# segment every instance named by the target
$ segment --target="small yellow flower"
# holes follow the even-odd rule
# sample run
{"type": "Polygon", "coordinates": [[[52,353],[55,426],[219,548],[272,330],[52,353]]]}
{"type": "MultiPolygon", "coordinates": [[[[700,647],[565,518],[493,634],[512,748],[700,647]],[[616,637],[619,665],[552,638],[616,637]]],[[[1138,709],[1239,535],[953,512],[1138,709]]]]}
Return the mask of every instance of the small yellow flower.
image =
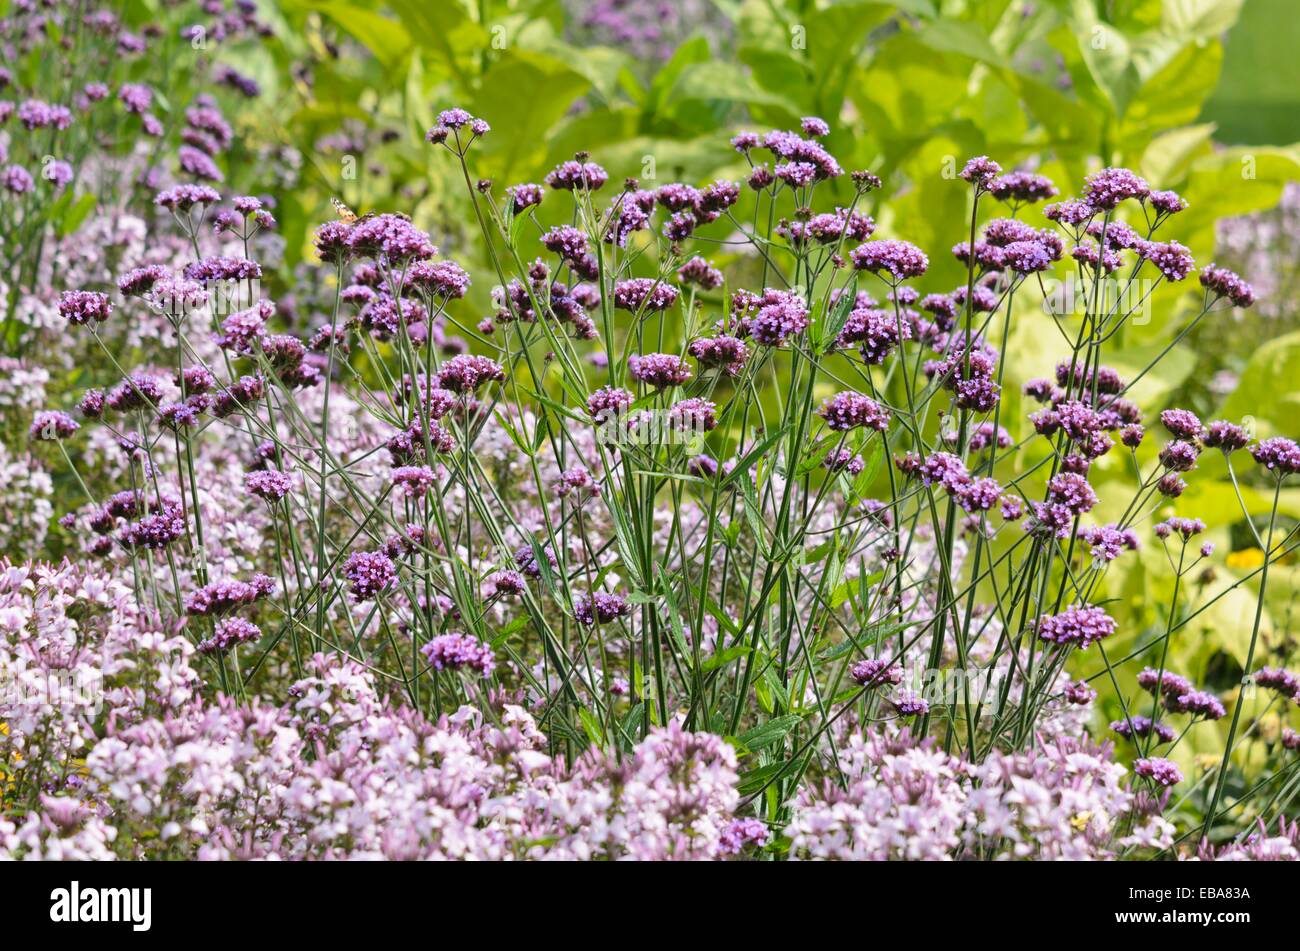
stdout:
{"type": "Polygon", "coordinates": [[[1093,815],[1091,811],[1086,810],[1078,813],[1070,819],[1070,824],[1076,831],[1083,832],[1087,829],[1093,815]]]}
{"type": "Polygon", "coordinates": [[[1259,548],[1252,547],[1247,549],[1232,552],[1227,555],[1225,562],[1229,567],[1243,569],[1252,569],[1262,566],[1264,562],[1264,552],[1259,548]]]}

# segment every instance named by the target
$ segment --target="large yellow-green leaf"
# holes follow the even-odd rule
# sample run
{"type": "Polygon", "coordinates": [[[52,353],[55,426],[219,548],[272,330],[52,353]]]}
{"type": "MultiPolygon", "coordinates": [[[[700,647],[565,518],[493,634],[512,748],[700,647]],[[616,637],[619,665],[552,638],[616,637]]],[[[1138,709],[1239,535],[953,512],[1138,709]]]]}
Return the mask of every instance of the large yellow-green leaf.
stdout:
{"type": "Polygon", "coordinates": [[[411,51],[413,44],[412,36],[402,23],[361,6],[340,0],[292,0],[301,8],[315,10],[331,18],[344,30],[369,49],[386,68],[396,68],[411,51]]]}
{"type": "Polygon", "coordinates": [[[1203,118],[1218,124],[1220,140],[1233,143],[1278,144],[1300,140],[1300,64],[1293,25],[1297,9],[1294,0],[1251,0],[1241,12],[1240,18],[1228,36],[1224,69],[1218,85],[1205,107],[1203,118]]]}
{"type": "Polygon", "coordinates": [[[1260,424],[1261,435],[1281,434],[1293,437],[1300,436],[1300,393],[1296,388],[1296,381],[1300,379],[1300,332],[1294,332],[1268,342],[1252,355],[1234,392],[1228,396],[1219,411],[1220,416],[1230,419],[1252,418],[1260,424]]]}
{"type": "Polygon", "coordinates": [[[476,167],[490,176],[512,181],[520,169],[530,168],[545,151],[548,132],[590,86],[589,80],[562,61],[544,54],[521,51],[506,51],[487,73],[469,108],[471,112],[488,120],[498,132],[490,135],[474,146],[476,167]]]}

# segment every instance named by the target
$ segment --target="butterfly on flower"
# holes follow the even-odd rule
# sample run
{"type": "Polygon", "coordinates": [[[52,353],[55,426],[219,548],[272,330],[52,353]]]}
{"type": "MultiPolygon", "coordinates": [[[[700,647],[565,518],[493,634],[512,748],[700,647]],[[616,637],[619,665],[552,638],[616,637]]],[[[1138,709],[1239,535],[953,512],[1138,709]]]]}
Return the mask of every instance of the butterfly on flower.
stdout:
{"type": "Polygon", "coordinates": [[[330,201],[334,208],[340,219],[350,224],[359,221],[358,216],[344,203],[336,197],[331,197],[330,201]]]}

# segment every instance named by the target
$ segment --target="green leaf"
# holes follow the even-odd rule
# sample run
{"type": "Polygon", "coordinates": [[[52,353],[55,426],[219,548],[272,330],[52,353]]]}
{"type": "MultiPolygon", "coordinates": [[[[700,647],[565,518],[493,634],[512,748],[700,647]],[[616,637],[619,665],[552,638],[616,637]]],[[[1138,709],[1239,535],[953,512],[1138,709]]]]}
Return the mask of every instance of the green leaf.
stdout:
{"type": "Polygon", "coordinates": [[[648,92],[643,107],[644,114],[653,116],[658,113],[669,91],[686,68],[692,65],[707,62],[713,55],[706,37],[696,35],[678,45],[674,55],[657,72],[648,92]]]}
{"type": "Polygon", "coordinates": [[[725,666],[735,660],[750,654],[753,649],[746,645],[734,645],[712,655],[700,665],[701,672],[708,672],[725,666]]]}
{"type": "Polygon", "coordinates": [[[400,23],[364,8],[341,0],[306,0],[300,5],[305,9],[315,10],[331,18],[344,30],[368,48],[386,69],[394,70],[412,50],[411,32],[400,23]]]}
{"type": "Polygon", "coordinates": [[[857,276],[855,275],[851,283],[844,288],[832,311],[830,318],[821,329],[817,345],[821,352],[828,352],[834,345],[855,305],[857,289],[857,276]]]}
{"type": "Polygon", "coordinates": [[[1003,60],[991,44],[985,31],[973,22],[942,18],[928,23],[916,33],[919,41],[928,48],[943,53],[953,53],[991,64],[1001,64],[1003,60]]]}
{"type": "Polygon", "coordinates": [[[671,580],[662,566],[658,566],[658,573],[659,582],[663,592],[663,598],[668,610],[671,632],[683,657],[689,658],[693,656],[691,647],[686,637],[671,580]]]}
{"type": "Polygon", "coordinates": [[[1195,158],[1210,151],[1214,126],[1206,124],[1175,128],[1157,136],[1147,145],[1138,168],[1148,181],[1169,184],[1179,181],[1185,176],[1195,158]]]}
{"type": "Polygon", "coordinates": [[[742,774],[737,785],[738,792],[742,795],[749,795],[756,792],[764,787],[768,781],[781,774],[789,767],[791,760],[780,763],[767,765],[742,774]]]}
{"type": "Polygon", "coordinates": [[[59,236],[66,236],[77,230],[96,206],[96,196],[92,193],[84,193],[75,202],[71,202],[63,213],[58,225],[59,236]]]}
{"type": "Polygon", "coordinates": [[[777,106],[796,115],[799,107],[786,97],[763,89],[737,64],[715,59],[684,66],[664,98],[664,112],[681,116],[683,103],[721,101],[777,106]]]}
{"type": "Polygon", "coordinates": [[[1228,35],[1223,69],[1218,84],[1204,107],[1201,120],[1216,124],[1220,142],[1252,145],[1289,143],[1300,139],[1300,63],[1293,29],[1279,29],[1279,25],[1292,22],[1296,9],[1294,0],[1252,0],[1243,9],[1239,20],[1228,35]]]}
{"type": "Polygon", "coordinates": [[[470,60],[473,52],[488,47],[491,39],[481,26],[475,22],[457,0],[446,0],[436,5],[418,0],[388,0],[388,4],[398,16],[407,33],[420,48],[433,53],[442,73],[453,75],[462,82],[466,82],[465,64],[470,60]]]}
{"type": "MultiPolygon", "coordinates": [[[[1166,31],[1174,35],[1201,40],[1216,38],[1232,29],[1242,11],[1244,0],[1163,0],[1162,7],[1163,20],[1166,31]]],[[[1268,4],[1253,0],[1249,7],[1264,7],[1268,4]]],[[[1286,6],[1286,12],[1294,13],[1294,5],[1286,6]]],[[[1277,7],[1277,12],[1281,15],[1282,9],[1277,7]]]]}
{"type": "Polygon", "coordinates": [[[1114,27],[1099,20],[1092,0],[1075,0],[1073,7],[1073,26],[1082,58],[1097,85],[1110,101],[1118,115],[1122,116],[1142,83],[1135,60],[1134,52],[1127,37],[1114,27]]]}
{"type": "Polygon", "coordinates": [[[605,744],[604,728],[599,719],[587,708],[581,707],[578,711],[583,728],[592,744],[602,748],[605,744]]]}
{"type": "MultiPolygon", "coordinates": [[[[789,428],[789,423],[774,433],[767,436],[745,455],[729,473],[722,480],[721,487],[725,488],[739,479],[741,475],[747,474],[756,461],[761,458],[784,437],[789,428]]],[[[748,478],[744,482],[748,484],[748,478]]]]}
{"type": "Polygon", "coordinates": [[[834,660],[853,651],[872,646],[887,638],[891,637],[920,623],[916,621],[910,622],[895,622],[873,625],[864,630],[856,641],[847,639],[818,655],[818,659],[824,661],[834,660]]]}
{"type": "Polygon", "coordinates": [[[621,722],[622,732],[634,737],[639,730],[641,721],[644,717],[646,708],[644,702],[637,704],[630,709],[621,722]]]}
{"type": "Polygon", "coordinates": [[[1277,434],[1293,435],[1296,430],[1295,422],[1300,416],[1300,393],[1291,386],[1278,384],[1300,379],[1300,330],[1269,341],[1252,355],[1233,392],[1226,398],[1217,415],[1230,420],[1250,419],[1267,422],[1270,432],[1260,435],[1277,434]]]}
{"type": "Polygon", "coordinates": [[[488,71],[467,109],[485,119],[500,132],[490,133],[474,147],[476,166],[505,181],[513,181],[532,169],[546,155],[546,141],[549,131],[590,87],[590,81],[565,62],[543,54],[511,49],[503,53],[488,71]]]}
{"type": "Polygon", "coordinates": [[[802,716],[790,714],[774,718],[742,734],[737,738],[749,751],[758,751],[770,746],[783,738],[802,721],[802,716]]]}

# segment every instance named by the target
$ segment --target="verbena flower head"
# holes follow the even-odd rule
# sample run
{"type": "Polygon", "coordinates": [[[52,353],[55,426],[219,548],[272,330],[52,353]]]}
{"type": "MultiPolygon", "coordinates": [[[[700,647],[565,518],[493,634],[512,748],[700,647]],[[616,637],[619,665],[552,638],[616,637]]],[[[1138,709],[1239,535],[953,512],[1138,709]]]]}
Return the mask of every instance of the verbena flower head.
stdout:
{"type": "Polygon", "coordinates": [[[186,613],[192,616],[219,616],[250,605],[270,595],[275,589],[275,582],[266,575],[256,574],[247,582],[235,580],[224,580],[212,582],[197,590],[184,600],[186,613]]]}
{"type": "Polygon", "coordinates": [[[859,212],[838,207],[834,213],[825,213],[813,216],[807,223],[806,232],[814,240],[823,245],[835,243],[843,239],[858,241],[867,241],[875,231],[875,223],[870,217],[859,212]]]}
{"type": "Polygon", "coordinates": [[[1065,506],[1072,514],[1077,515],[1088,512],[1096,505],[1098,498],[1095,492],[1084,476],[1076,473],[1065,472],[1053,477],[1048,483],[1048,496],[1051,503],[1065,506]]]}
{"type": "Polygon", "coordinates": [[[1069,681],[1062,690],[1063,695],[1069,703],[1080,706],[1091,704],[1097,697],[1097,692],[1085,681],[1069,681]]]}
{"type": "Polygon", "coordinates": [[[1173,534],[1179,535],[1185,541],[1206,530],[1206,525],[1201,519],[1174,516],[1154,526],[1154,531],[1158,538],[1166,538],[1173,534]]]}
{"type": "Polygon", "coordinates": [[[765,136],[762,147],[769,151],[785,165],[806,165],[812,167],[814,180],[825,180],[843,175],[843,170],[833,156],[819,143],[803,138],[796,133],[785,131],[772,131],[765,136]]]}
{"type": "Polygon", "coordinates": [[[890,421],[890,414],[874,400],[863,394],[852,391],[843,391],[826,400],[817,412],[826,422],[827,427],[836,431],[845,431],[861,427],[873,429],[883,432],[887,429],[890,421]]]}
{"type": "Polygon", "coordinates": [[[1133,716],[1123,719],[1114,721],[1109,724],[1110,729],[1118,735],[1129,740],[1137,738],[1153,737],[1161,743],[1170,743],[1174,741],[1176,734],[1173,728],[1164,723],[1156,722],[1145,716],[1133,716]]]}
{"type": "Polygon", "coordinates": [[[108,319],[112,310],[112,305],[107,295],[99,292],[79,290],[62,291],[58,305],[59,314],[71,324],[82,325],[92,323],[101,323],[108,319]]]}
{"type": "Polygon", "coordinates": [[[222,256],[214,256],[191,263],[185,267],[183,274],[186,279],[199,282],[213,282],[239,280],[256,280],[262,278],[262,269],[256,262],[241,258],[222,256]]]}
{"type": "Polygon", "coordinates": [[[523,593],[526,588],[526,580],[523,574],[517,571],[507,570],[492,573],[485,580],[486,593],[490,596],[515,596],[523,593]]]}
{"type": "Polygon", "coordinates": [[[464,298],[472,282],[469,274],[454,261],[420,261],[410,267],[407,273],[407,279],[410,285],[436,297],[446,300],[464,298]]]}
{"type": "Polygon", "coordinates": [[[1173,712],[1191,715],[1195,718],[1213,721],[1221,719],[1226,715],[1226,709],[1219,699],[1206,691],[1190,690],[1183,693],[1169,696],[1165,702],[1166,708],[1173,712]]]}
{"type": "Polygon", "coordinates": [[[1055,644],[1086,649],[1093,643],[1111,636],[1116,631],[1116,622],[1102,608],[1094,606],[1070,607],[1058,615],[1041,615],[1036,624],[1036,630],[1041,639],[1055,644]]]}
{"type": "Polygon", "coordinates": [[[959,488],[955,494],[960,506],[969,513],[974,513],[990,511],[1000,502],[1002,488],[996,480],[986,477],[982,477],[973,480],[959,488]]]}
{"type": "Polygon", "coordinates": [[[600,485],[585,466],[575,466],[561,472],[556,487],[557,494],[562,497],[572,497],[580,500],[600,495],[601,491],[600,485]]]}
{"type": "Polygon", "coordinates": [[[195,649],[202,654],[213,654],[224,653],[243,643],[253,643],[261,638],[262,632],[258,626],[247,619],[235,617],[220,620],[215,625],[213,635],[199,642],[195,649]]]}
{"type": "Polygon", "coordinates": [[[1163,215],[1171,215],[1186,209],[1189,203],[1175,192],[1167,190],[1154,190],[1148,194],[1147,201],[1156,212],[1163,215]]]}
{"type": "Polygon", "coordinates": [[[175,211],[188,211],[195,207],[217,204],[221,199],[220,194],[210,186],[205,185],[183,184],[159,192],[154,200],[157,205],[175,211]]]}
{"type": "Polygon", "coordinates": [[[1150,187],[1140,176],[1128,169],[1109,167],[1089,176],[1085,181],[1083,199],[1092,208],[1104,210],[1114,209],[1121,202],[1128,199],[1143,199],[1150,193],[1150,187]]]}
{"type": "Polygon", "coordinates": [[[273,502],[283,499],[292,489],[293,483],[290,475],[275,469],[267,468],[246,473],[244,478],[246,488],[249,493],[266,501],[273,502]]]}
{"type": "Polygon", "coordinates": [[[130,270],[118,280],[118,289],[126,297],[141,297],[148,293],[156,282],[170,277],[170,271],[160,265],[148,265],[130,270]]]}
{"type": "MultiPolygon", "coordinates": [[[[536,578],[541,576],[542,571],[538,563],[534,548],[530,545],[525,545],[516,550],[513,557],[517,566],[526,576],[536,578]]],[[[548,546],[544,546],[542,550],[550,567],[554,569],[559,567],[553,550],[548,546]]]]}
{"type": "Polygon", "coordinates": [[[716,460],[705,454],[698,454],[687,460],[687,473],[693,476],[704,479],[711,479],[715,478],[719,470],[716,460]]]}
{"type": "Polygon", "coordinates": [[[437,249],[426,234],[411,223],[405,216],[392,214],[380,214],[372,217],[362,218],[353,225],[348,235],[348,244],[352,253],[360,257],[368,257],[381,260],[390,266],[399,267],[408,262],[428,259],[436,255],[437,249]]]}
{"type": "Polygon", "coordinates": [[[456,394],[470,394],[489,382],[500,382],[505,380],[505,371],[499,364],[485,356],[465,354],[460,354],[446,361],[435,378],[437,386],[456,394]]]}
{"type": "Polygon", "coordinates": [[[874,307],[859,307],[851,311],[847,316],[835,344],[841,347],[859,346],[863,361],[870,365],[881,365],[898,346],[901,341],[912,338],[912,328],[910,323],[902,321],[893,313],[874,307]]]}
{"type": "Polygon", "coordinates": [[[1185,693],[1189,693],[1194,689],[1192,683],[1184,677],[1168,670],[1163,673],[1147,666],[1137,675],[1137,682],[1140,687],[1150,693],[1155,694],[1157,690],[1165,696],[1180,696],[1185,693]]]}
{"type": "Polygon", "coordinates": [[[716,413],[716,406],[712,401],[697,397],[683,400],[673,405],[668,411],[668,422],[673,429],[697,433],[712,431],[717,426],[716,413]]]}
{"type": "Polygon", "coordinates": [[[1182,281],[1195,269],[1195,262],[1190,250],[1176,241],[1165,242],[1142,241],[1137,246],[1138,256],[1151,263],[1170,281],[1182,281]]]}
{"type": "Polygon", "coordinates": [[[968,485],[971,480],[967,467],[959,456],[947,452],[934,452],[925,458],[917,471],[926,486],[939,485],[949,492],[954,493],[968,485]]]}
{"type": "Polygon", "coordinates": [[[822,465],[829,470],[835,472],[844,472],[851,476],[855,476],[861,473],[865,467],[865,462],[860,455],[856,454],[845,448],[833,449],[824,457],[822,465]]]}
{"type": "Polygon", "coordinates": [[[829,125],[823,120],[817,117],[804,117],[801,121],[801,129],[804,135],[815,138],[829,135],[830,131],[829,125]]]}
{"type": "Polygon", "coordinates": [[[1053,259],[1047,247],[1037,240],[1013,242],[1002,249],[1004,266],[1018,273],[1025,274],[1041,272],[1051,267],[1053,259]]]}
{"type": "Polygon", "coordinates": [[[982,190],[988,187],[993,180],[1000,174],[1002,170],[999,164],[987,156],[978,156],[967,161],[958,176],[982,190]]]}
{"type": "Polygon", "coordinates": [[[528,208],[540,205],[543,201],[544,193],[541,185],[530,183],[517,184],[506,189],[506,194],[510,200],[514,214],[520,214],[528,208]]]}
{"type": "Polygon", "coordinates": [[[1159,460],[1165,468],[1174,472],[1186,472],[1194,468],[1200,452],[1199,448],[1194,443],[1184,440],[1172,440],[1162,447],[1159,454],[1159,460]]]}
{"type": "Polygon", "coordinates": [[[19,104],[15,114],[24,127],[29,131],[46,128],[53,128],[57,130],[65,130],[70,127],[73,117],[70,110],[60,105],[52,105],[40,100],[29,99],[19,104]]]}
{"type": "Polygon", "coordinates": [[[1164,787],[1174,786],[1183,781],[1183,775],[1180,769],[1171,760],[1156,757],[1138,759],[1134,763],[1134,772],[1139,776],[1150,779],[1158,785],[1164,787]]]}
{"type": "Polygon", "coordinates": [[[702,368],[719,369],[728,376],[735,377],[743,369],[749,357],[749,349],[743,341],[736,337],[724,334],[716,337],[695,339],[688,347],[688,352],[702,368]]]}
{"type": "Polygon", "coordinates": [[[347,259],[352,253],[351,239],[353,224],[349,222],[336,220],[323,223],[316,230],[313,236],[313,244],[317,254],[322,262],[336,264],[347,259]]]}
{"type": "Polygon", "coordinates": [[[470,670],[481,677],[489,677],[496,666],[492,649],[471,635],[453,632],[437,636],[421,647],[420,651],[434,670],[470,670]]]}
{"type": "Polygon", "coordinates": [[[1252,306],[1255,301],[1255,292],[1253,288],[1232,271],[1211,265],[1202,270],[1199,278],[1200,282],[1216,299],[1228,298],[1234,306],[1244,308],[1252,306]]]}
{"type": "Polygon", "coordinates": [[[1098,209],[1085,201],[1077,199],[1067,199],[1063,201],[1045,206],[1042,213],[1048,220],[1078,228],[1088,222],[1097,214],[1098,209]]]}
{"type": "Polygon", "coordinates": [[[678,269],[678,279],[687,284],[692,284],[704,290],[714,290],[722,286],[724,279],[722,272],[713,267],[710,263],[700,256],[694,256],[678,269]]]}
{"type": "Polygon", "coordinates": [[[596,422],[602,422],[611,417],[623,414],[628,410],[635,401],[635,395],[624,389],[608,386],[599,389],[587,398],[586,407],[588,413],[596,422]]]}
{"type": "Polygon", "coordinates": [[[917,692],[910,690],[898,690],[891,701],[899,716],[905,717],[926,715],[929,711],[929,703],[917,692]]]}
{"type": "Polygon", "coordinates": [[[106,403],[105,393],[101,389],[91,388],[84,393],[78,403],[78,410],[86,419],[99,419],[103,414],[106,403]]]}
{"type": "Polygon", "coordinates": [[[1044,176],[1024,171],[1017,171],[998,176],[987,183],[988,192],[999,200],[1020,203],[1032,203],[1045,200],[1058,195],[1058,190],[1052,181],[1044,176]]]}
{"type": "Polygon", "coordinates": [[[642,355],[632,355],[628,361],[629,375],[635,380],[658,389],[664,389],[682,385],[692,377],[692,370],[678,355],[663,353],[651,353],[642,355]]]}
{"type": "Polygon", "coordinates": [[[58,411],[42,411],[35,414],[29,429],[29,438],[35,441],[60,441],[71,436],[80,429],[80,425],[70,416],[66,413],[58,411]]]}
{"type": "Polygon", "coordinates": [[[863,687],[894,686],[901,684],[903,677],[903,671],[901,667],[884,658],[872,658],[856,662],[850,668],[850,677],[854,682],[863,687]]]}
{"type": "Polygon", "coordinates": [[[1261,441],[1249,450],[1254,461],[1269,470],[1280,478],[1300,472],[1300,448],[1295,441],[1282,437],[1273,437],[1261,441]]]}
{"type": "Polygon", "coordinates": [[[796,294],[773,290],[769,290],[754,302],[757,310],[743,320],[743,328],[756,343],[766,346],[781,346],[789,338],[803,332],[810,322],[809,310],[803,300],[796,294]]]}
{"type": "Polygon", "coordinates": [[[909,242],[896,240],[873,240],[860,245],[849,254],[855,269],[876,272],[887,271],[897,280],[916,278],[924,274],[929,264],[928,257],[918,248],[909,242]]]}
{"type": "Polygon", "coordinates": [[[603,187],[608,180],[608,173],[599,165],[593,162],[575,159],[560,164],[545,177],[544,182],[553,189],[575,191],[595,191],[603,187]]]}
{"type": "Polygon", "coordinates": [[[1181,439],[1190,440],[1200,437],[1204,431],[1204,427],[1199,418],[1188,410],[1180,409],[1171,409],[1163,411],[1160,415],[1161,422],[1170,433],[1181,439]]]}
{"type": "Polygon", "coordinates": [[[389,590],[395,585],[397,578],[397,569],[390,557],[382,551],[353,552],[344,563],[343,569],[352,599],[356,602],[368,601],[389,590]]]}
{"type": "MultiPolygon", "coordinates": [[[[769,830],[761,820],[750,818],[733,820],[723,831],[719,840],[719,852],[723,855],[738,855],[747,850],[761,848],[767,844],[771,837],[769,830]]],[[[810,120],[804,120],[806,125],[810,120]]]]}
{"type": "Polygon", "coordinates": [[[1093,558],[1105,562],[1112,561],[1125,551],[1133,551],[1139,547],[1138,537],[1132,529],[1125,529],[1113,524],[1108,525],[1088,527],[1080,529],[1079,536],[1090,548],[1090,552],[1093,558]]]}
{"type": "Polygon", "coordinates": [[[406,498],[422,498],[437,482],[437,476],[433,469],[427,466],[399,466],[392,469],[391,476],[393,484],[401,489],[406,498]]]}
{"type": "Polygon", "coordinates": [[[1300,702],[1300,676],[1282,668],[1264,667],[1255,673],[1253,679],[1254,683],[1261,688],[1276,692],[1284,698],[1300,702]]]}
{"type": "Polygon", "coordinates": [[[574,603],[575,616],[578,622],[585,626],[608,623],[631,613],[631,607],[622,595],[598,591],[580,596],[574,603]]]}
{"type": "Polygon", "coordinates": [[[643,309],[652,312],[665,311],[675,304],[679,295],[678,289],[673,285],[650,278],[635,278],[618,282],[614,289],[614,304],[616,308],[633,312],[639,312],[643,309]]]}
{"type": "Polygon", "coordinates": [[[1245,448],[1250,442],[1249,434],[1242,427],[1227,421],[1212,421],[1206,428],[1202,440],[1205,446],[1212,448],[1219,448],[1226,454],[1245,448]]]}

